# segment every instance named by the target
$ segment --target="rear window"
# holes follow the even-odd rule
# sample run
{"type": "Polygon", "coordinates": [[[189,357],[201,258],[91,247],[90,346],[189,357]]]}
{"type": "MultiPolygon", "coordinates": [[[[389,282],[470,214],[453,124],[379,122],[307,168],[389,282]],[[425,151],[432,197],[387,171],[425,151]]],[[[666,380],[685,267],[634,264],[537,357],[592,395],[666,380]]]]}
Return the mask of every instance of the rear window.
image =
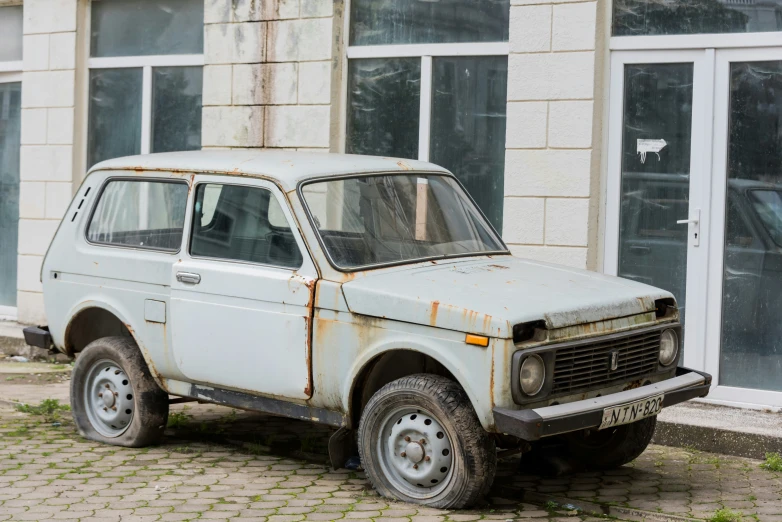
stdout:
{"type": "Polygon", "coordinates": [[[188,185],[183,182],[127,180],[113,180],[106,184],[101,194],[87,229],[87,239],[94,243],[175,252],[179,250],[182,240],[186,206],[188,194],[188,185]]]}

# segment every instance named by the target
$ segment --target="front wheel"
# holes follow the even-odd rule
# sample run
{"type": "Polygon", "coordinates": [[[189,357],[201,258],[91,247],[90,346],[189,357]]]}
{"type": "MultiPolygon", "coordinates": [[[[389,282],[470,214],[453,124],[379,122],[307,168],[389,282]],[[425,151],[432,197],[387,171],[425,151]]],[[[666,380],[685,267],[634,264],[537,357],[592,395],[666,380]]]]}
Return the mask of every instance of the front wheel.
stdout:
{"type": "Polygon", "coordinates": [[[650,443],[654,433],[656,424],[656,417],[650,417],[640,421],[600,431],[594,430],[585,430],[567,435],[566,440],[567,450],[573,458],[591,469],[610,469],[619,467],[632,461],[642,454],[650,443]]]}
{"type": "Polygon", "coordinates": [[[131,338],[124,337],[105,337],[92,342],[78,356],[72,374],[70,392],[73,417],[80,434],[85,438],[109,444],[128,447],[141,447],[159,442],[166,428],[168,413],[168,395],[156,384],[138,348],[131,338]]]}
{"type": "Polygon", "coordinates": [[[463,389],[453,381],[443,377],[426,374],[420,374],[401,378],[384,386],[369,401],[362,414],[358,432],[359,452],[367,477],[381,495],[409,502],[440,508],[460,508],[469,506],[478,501],[488,492],[496,473],[496,452],[493,441],[482,427],[463,389]]]}

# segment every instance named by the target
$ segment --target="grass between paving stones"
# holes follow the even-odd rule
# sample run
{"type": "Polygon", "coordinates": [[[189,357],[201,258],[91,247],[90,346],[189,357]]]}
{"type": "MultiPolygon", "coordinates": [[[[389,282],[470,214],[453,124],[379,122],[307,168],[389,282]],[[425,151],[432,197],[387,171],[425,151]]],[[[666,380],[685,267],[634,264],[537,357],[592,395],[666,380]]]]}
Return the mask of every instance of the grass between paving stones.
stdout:
{"type": "Polygon", "coordinates": [[[60,420],[60,413],[63,412],[70,411],[70,406],[66,404],[60,404],[59,400],[55,399],[44,399],[38,406],[34,406],[26,404],[20,404],[16,406],[16,409],[21,412],[30,414],[43,416],[47,422],[55,422],[60,420]]]}
{"type": "Polygon", "coordinates": [[[708,522],[741,522],[743,519],[743,514],[739,511],[734,511],[730,509],[724,508],[715,512],[713,516],[708,519],[708,522]]]}
{"type": "Polygon", "coordinates": [[[191,416],[183,412],[170,412],[168,416],[167,427],[170,428],[176,429],[185,427],[189,425],[191,420],[191,416]]]}
{"type": "Polygon", "coordinates": [[[767,453],[765,456],[765,461],[761,464],[761,468],[771,471],[778,472],[782,472],[782,456],[778,453],[767,453]]]}

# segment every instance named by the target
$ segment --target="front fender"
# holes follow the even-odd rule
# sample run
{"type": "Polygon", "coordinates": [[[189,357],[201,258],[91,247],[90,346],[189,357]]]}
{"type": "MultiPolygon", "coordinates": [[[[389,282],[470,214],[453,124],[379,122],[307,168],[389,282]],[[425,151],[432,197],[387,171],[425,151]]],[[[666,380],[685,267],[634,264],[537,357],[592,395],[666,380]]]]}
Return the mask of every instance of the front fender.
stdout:
{"type": "Polygon", "coordinates": [[[444,366],[454,377],[466,393],[483,427],[488,430],[494,425],[492,411],[493,405],[492,388],[494,379],[492,373],[494,369],[493,361],[495,346],[495,341],[485,348],[464,344],[464,334],[453,332],[442,332],[442,337],[412,335],[408,332],[397,332],[386,329],[386,334],[380,336],[363,349],[354,360],[343,383],[341,396],[343,402],[342,407],[345,412],[350,411],[352,397],[356,389],[358,378],[368,365],[382,355],[393,351],[404,350],[425,354],[444,366]]]}

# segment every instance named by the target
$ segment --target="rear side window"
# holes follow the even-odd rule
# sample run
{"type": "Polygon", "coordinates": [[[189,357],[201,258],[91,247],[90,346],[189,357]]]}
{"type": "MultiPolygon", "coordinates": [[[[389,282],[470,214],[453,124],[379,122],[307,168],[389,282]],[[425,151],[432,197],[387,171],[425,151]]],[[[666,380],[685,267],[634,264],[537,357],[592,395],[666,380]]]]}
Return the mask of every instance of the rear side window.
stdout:
{"type": "Polygon", "coordinates": [[[216,184],[201,184],[197,186],[190,255],[195,256],[255,263],[295,269],[302,265],[302,256],[291,229],[277,200],[270,191],[262,188],[216,184]]]}
{"type": "Polygon", "coordinates": [[[128,180],[112,180],[103,189],[87,230],[87,239],[94,243],[175,252],[179,250],[182,238],[188,193],[188,184],[179,182],[128,180]]]}

